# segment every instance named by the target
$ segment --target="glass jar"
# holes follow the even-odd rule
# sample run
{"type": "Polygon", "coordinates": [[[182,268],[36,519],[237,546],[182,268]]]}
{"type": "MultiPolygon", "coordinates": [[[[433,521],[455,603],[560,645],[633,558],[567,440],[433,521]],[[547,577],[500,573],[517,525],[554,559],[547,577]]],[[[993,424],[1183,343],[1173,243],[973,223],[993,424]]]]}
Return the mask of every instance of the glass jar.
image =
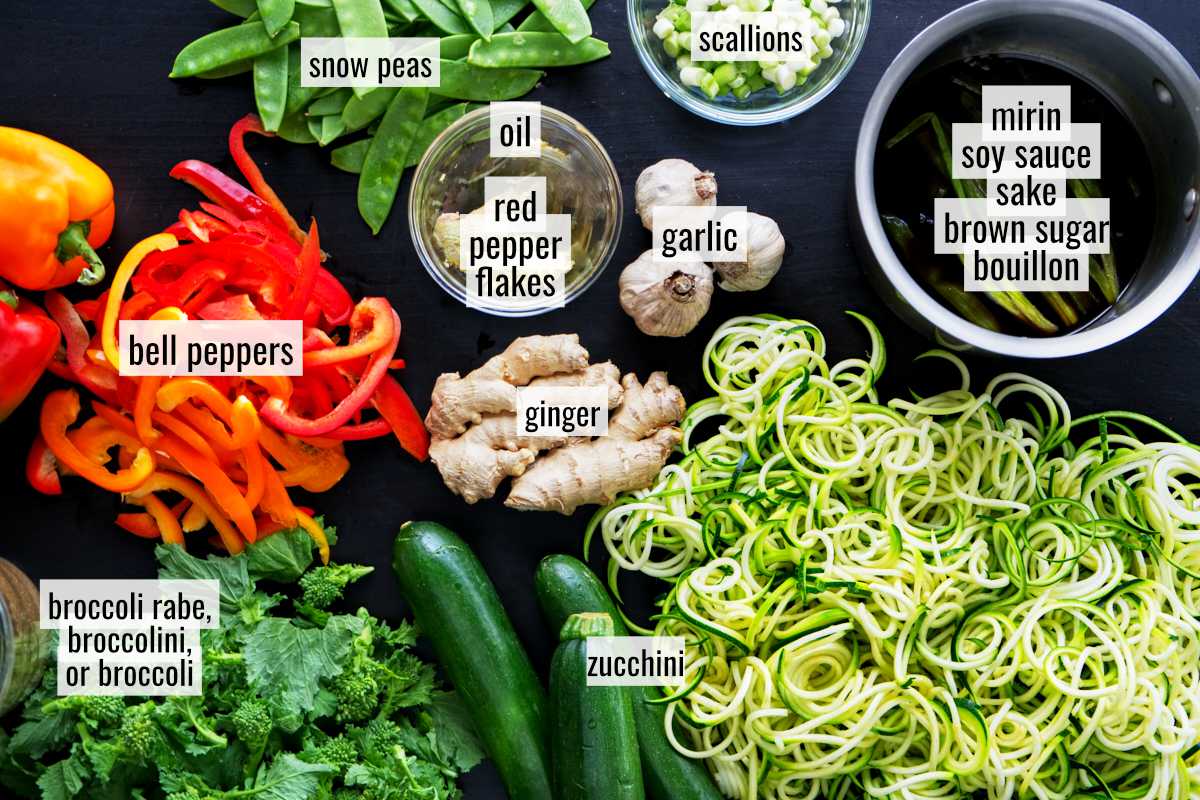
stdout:
{"type": "Polygon", "coordinates": [[[39,592],[33,582],[17,566],[0,557],[0,716],[4,715],[22,701],[41,679],[47,660],[49,639],[48,632],[41,629],[39,622],[39,592]]]}

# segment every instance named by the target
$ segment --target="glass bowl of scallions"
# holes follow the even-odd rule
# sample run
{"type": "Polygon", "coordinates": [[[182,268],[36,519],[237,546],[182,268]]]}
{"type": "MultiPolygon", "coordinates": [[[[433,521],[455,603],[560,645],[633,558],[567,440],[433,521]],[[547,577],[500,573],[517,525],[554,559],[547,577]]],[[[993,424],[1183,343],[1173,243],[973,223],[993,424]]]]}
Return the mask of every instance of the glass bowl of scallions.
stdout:
{"type": "Polygon", "coordinates": [[[653,82],[673,101],[701,117],[726,124],[748,126],[776,123],[805,112],[833,91],[850,71],[864,43],[871,13],[871,0],[626,0],[630,32],[640,61],[653,82]],[[788,61],[694,61],[692,57],[692,15],[701,12],[729,12],[734,11],[777,11],[797,16],[811,33],[804,53],[788,61]]]}

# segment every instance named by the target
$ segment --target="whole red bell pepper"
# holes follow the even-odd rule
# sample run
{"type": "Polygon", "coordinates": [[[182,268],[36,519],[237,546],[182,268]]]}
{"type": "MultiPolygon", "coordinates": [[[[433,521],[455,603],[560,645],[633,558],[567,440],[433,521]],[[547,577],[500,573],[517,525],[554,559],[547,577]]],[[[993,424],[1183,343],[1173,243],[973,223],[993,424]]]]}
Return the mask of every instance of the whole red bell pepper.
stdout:
{"type": "Polygon", "coordinates": [[[56,353],[60,337],[59,328],[43,311],[25,300],[19,300],[12,292],[0,288],[0,421],[4,420],[25,399],[56,353]]]}

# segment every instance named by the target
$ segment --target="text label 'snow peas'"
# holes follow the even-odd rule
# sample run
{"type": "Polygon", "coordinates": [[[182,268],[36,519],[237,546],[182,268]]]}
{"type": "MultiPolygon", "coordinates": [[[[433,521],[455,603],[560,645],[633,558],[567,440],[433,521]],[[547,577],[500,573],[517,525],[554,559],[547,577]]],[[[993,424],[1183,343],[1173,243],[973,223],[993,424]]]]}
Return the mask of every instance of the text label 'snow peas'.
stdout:
{"type": "MultiPolygon", "coordinates": [[[[387,38],[389,34],[387,23],[380,0],[333,0],[333,8],[336,14],[342,36],[348,38],[387,38]]],[[[355,87],[353,91],[358,96],[364,96],[371,89],[362,87],[355,87]]]]}
{"type": "Polygon", "coordinates": [[[172,78],[191,77],[258,56],[297,40],[300,36],[299,25],[290,21],[276,37],[269,36],[263,22],[248,22],[208,34],[187,45],[178,55],[171,73],[172,78]]]}

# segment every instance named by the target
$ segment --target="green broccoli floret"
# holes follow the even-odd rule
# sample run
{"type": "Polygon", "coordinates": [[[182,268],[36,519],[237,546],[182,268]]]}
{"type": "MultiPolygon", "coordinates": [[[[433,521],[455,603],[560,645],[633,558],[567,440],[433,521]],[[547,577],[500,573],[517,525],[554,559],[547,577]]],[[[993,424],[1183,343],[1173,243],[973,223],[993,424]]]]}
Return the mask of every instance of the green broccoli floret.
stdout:
{"type": "Polygon", "coordinates": [[[331,687],[337,701],[336,717],[339,722],[358,722],[366,720],[373,716],[378,706],[380,687],[374,676],[375,666],[370,664],[361,664],[343,672],[333,679],[331,687]]]}
{"type": "Polygon", "coordinates": [[[119,740],[126,753],[134,760],[143,761],[149,759],[155,751],[160,741],[160,731],[152,715],[155,703],[150,702],[131,707],[126,710],[119,734],[119,740]]]}
{"type": "Polygon", "coordinates": [[[272,729],[272,720],[269,709],[263,701],[252,697],[241,702],[230,716],[230,721],[238,738],[245,742],[252,750],[260,747],[267,739],[272,729]]]}
{"type": "Polygon", "coordinates": [[[373,572],[373,567],[344,564],[318,567],[304,574],[300,580],[300,585],[303,590],[302,602],[317,609],[326,609],[339,599],[348,585],[373,572]]]}
{"type": "Polygon", "coordinates": [[[43,713],[54,713],[75,712],[94,728],[119,723],[123,718],[126,707],[125,699],[121,696],[107,696],[72,695],[61,697],[42,706],[43,713]]]}
{"type": "Polygon", "coordinates": [[[330,738],[323,744],[314,750],[307,759],[314,763],[326,764],[332,766],[340,773],[360,760],[357,748],[352,741],[339,734],[338,736],[330,738]]]}

